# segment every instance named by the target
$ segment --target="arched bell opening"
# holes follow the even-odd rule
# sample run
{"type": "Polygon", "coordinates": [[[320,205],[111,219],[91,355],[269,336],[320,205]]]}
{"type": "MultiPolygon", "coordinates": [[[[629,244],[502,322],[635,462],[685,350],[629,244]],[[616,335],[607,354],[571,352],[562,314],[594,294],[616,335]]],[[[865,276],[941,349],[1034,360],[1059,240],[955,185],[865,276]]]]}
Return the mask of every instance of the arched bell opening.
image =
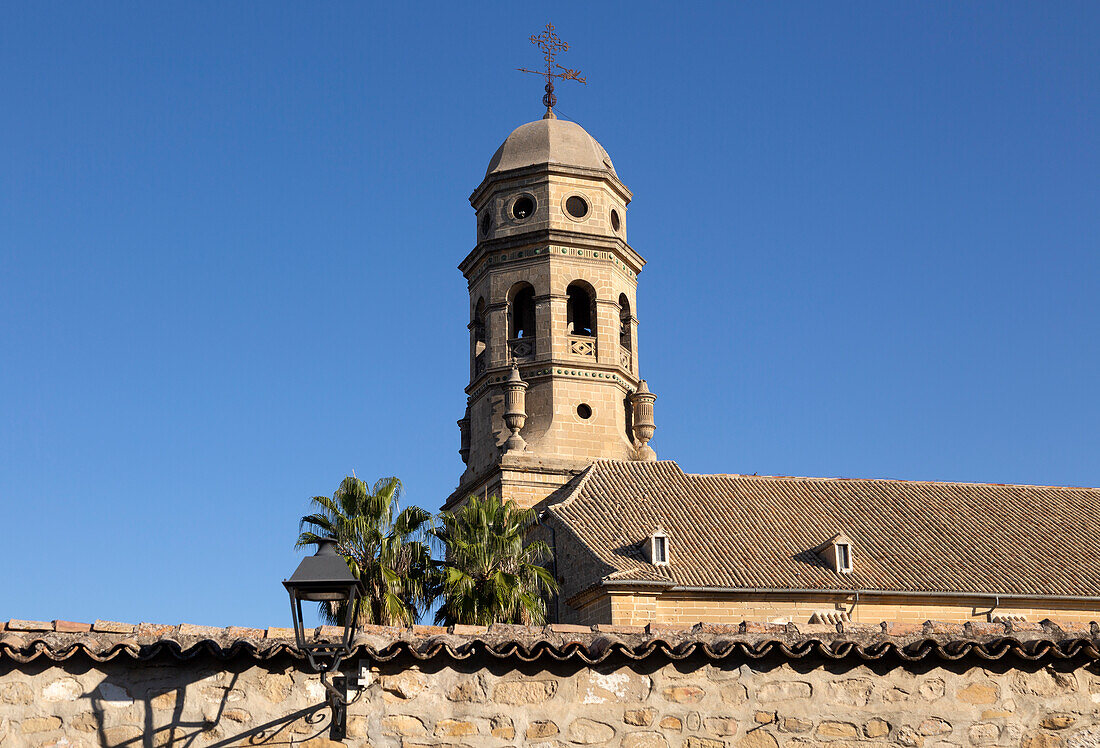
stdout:
{"type": "Polygon", "coordinates": [[[487,337],[485,315],[485,303],[483,298],[479,298],[475,306],[471,322],[472,342],[472,349],[474,376],[477,376],[484,372],[486,364],[487,337]]]}
{"type": "Polygon", "coordinates": [[[619,311],[619,340],[620,344],[619,355],[619,364],[629,371],[633,371],[633,355],[632,351],[633,341],[633,320],[629,300],[625,294],[620,294],[618,299],[619,311]]]}
{"type": "Polygon", "coordinates": [[[595,317],[595,294],[590,285],[580,281],[575,281],[567,287],[567,332],[571,335],[595,337],[596,333],[595,317]]]}
{"type": "Polygon", "coordinates": [[[536,321],[535,316],[535,290],[528,282],[514,285],[509,294],[508,318],[509,322],[509,358],[514,361],[522,361],[532,359],[535,352],[536,321]]]}
{"type": "Polygon", "coordinates": [[[567,335],[570,355],[596,358],[596,312],[595,305],[596,295],[594,289],[584,281],[574,281],[566,288],[567,304],[567,335]]]}
{"type": "Polygon", "coordinates": [[[620,310],[619,312],[620,326],[620,345],[628,350],[632,349],[632,315],[628,298],[625,294],[620,294],[618,302],[620,310]]]}

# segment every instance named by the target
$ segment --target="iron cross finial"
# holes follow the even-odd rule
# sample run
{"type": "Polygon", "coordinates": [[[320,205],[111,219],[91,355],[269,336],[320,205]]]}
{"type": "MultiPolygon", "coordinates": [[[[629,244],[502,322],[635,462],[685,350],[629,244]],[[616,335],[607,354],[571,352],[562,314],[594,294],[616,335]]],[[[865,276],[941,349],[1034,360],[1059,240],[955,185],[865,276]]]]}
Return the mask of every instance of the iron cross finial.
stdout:
{"type": "Polygon", "coordinates": [[[547,109],[545,118],[556,118],[552,110],[557,101],[554,95],[554,79],[559,78],[563,80],[575,80],[586,85],[586,79],[580,75],[580,71],[566,68],[555,62],[555,53],[568,51],[569,46],[556,35],[552,23],[548,23],[544,32],[530,37],[531,42],[542,50],[546,64],[546,72],[520,68],[516,69],[522,72],[546,76],[545,93],[542,100],[547,109]]]}

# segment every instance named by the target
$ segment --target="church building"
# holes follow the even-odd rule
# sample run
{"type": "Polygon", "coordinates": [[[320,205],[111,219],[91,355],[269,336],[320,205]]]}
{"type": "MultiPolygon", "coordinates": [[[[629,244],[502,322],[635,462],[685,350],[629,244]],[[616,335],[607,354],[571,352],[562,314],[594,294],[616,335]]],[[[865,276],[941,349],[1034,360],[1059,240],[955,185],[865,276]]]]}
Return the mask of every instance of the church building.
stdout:
{"type": "Polygon", "coordinates": [[[459,422],[464,473],[443,509],[453,509],[471,495],[499,495],[540,511],[538,532],[554,551],[553,571],[563,585],[549,612],[554,622],[615,625],[769,622],[787,623],[898,622],[1038,622],[1045,619],[1088,622],[1100,612],[1100,489],[981,484],[684,473],[673,461],[658,461],[652,446],[655,397],[642,377],[644,357],[638,346],[637,283],[645,262],[627,241],[627,209],[632,196],[603,147],[578,124],[559,119],[548,106],[546,117],[517,127],[492,156],[483,179],[469,198],[476,215],[476,245],[459,266],[469,287],[469,380],[466,412],[459,422]]]}

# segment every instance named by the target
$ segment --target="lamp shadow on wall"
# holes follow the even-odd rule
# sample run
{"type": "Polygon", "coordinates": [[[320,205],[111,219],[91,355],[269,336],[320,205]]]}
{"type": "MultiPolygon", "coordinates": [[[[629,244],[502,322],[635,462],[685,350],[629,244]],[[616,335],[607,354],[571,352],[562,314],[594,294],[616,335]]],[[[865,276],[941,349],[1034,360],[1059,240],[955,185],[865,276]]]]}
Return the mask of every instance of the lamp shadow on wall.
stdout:
{"type": "MultiPolygon", "coordinates": [[[[91,691],[80,696],[90,702],[90,709],[82,711],[92,716],[98,744],[107,748],[170,746],[184,748],[195,744],[202,738],[204,748],[220,748],[244,744],[260,746],[290,745],[320,736],[329,729],[328,704],[323,702],[301,708],[260,724],[247,726],[231,718],[230,704],[246,696],[240,685],[241,673],[224,663],[213,663],[197,668],[191,665],[151,662],[145,667],[98,665],[106,676],[91,691]],[[112,711],[130,708],[130,714],[117,716],[112,711]],[[140,729],[134,719],[141,720],[140,729]]],[[[78,665],[66,663],[65,670],[74,675],[86,672],[93,663],[78,665]]],[[[272,667],[269,672],[274,676],[281,674],[283,669],[272,667]]]]}

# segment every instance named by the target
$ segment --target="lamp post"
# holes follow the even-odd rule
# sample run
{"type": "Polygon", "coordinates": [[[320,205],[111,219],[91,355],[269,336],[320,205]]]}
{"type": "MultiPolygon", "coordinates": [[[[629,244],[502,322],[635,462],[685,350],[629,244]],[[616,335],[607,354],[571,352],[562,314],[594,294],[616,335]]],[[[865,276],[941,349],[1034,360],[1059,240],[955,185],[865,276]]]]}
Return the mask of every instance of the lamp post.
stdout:
{"type": "Polygon", "coordinates": [[[346,733],[347,681],[339,674],[330,682],[328,675],[339,672],[340,663],[352,653],[351,645],[358,616],[359,604],[365,592],[364,584],[352,574],[344,558],[337,553],[335,539],[325,537],[319,541],[316,553],[303,559],[291,577],[283,582],[290,596],[293,621],[297,647],[304,652],[311,667],[320,674],[322,682],[328,693],[328,703],[332,710],[331,735],[333,739],[342,740],[346,733]],[[302,601],[317,602],[346,603],[346,612],[341,640],[337,642],[307,640],[303,622],[302,601]]]}

